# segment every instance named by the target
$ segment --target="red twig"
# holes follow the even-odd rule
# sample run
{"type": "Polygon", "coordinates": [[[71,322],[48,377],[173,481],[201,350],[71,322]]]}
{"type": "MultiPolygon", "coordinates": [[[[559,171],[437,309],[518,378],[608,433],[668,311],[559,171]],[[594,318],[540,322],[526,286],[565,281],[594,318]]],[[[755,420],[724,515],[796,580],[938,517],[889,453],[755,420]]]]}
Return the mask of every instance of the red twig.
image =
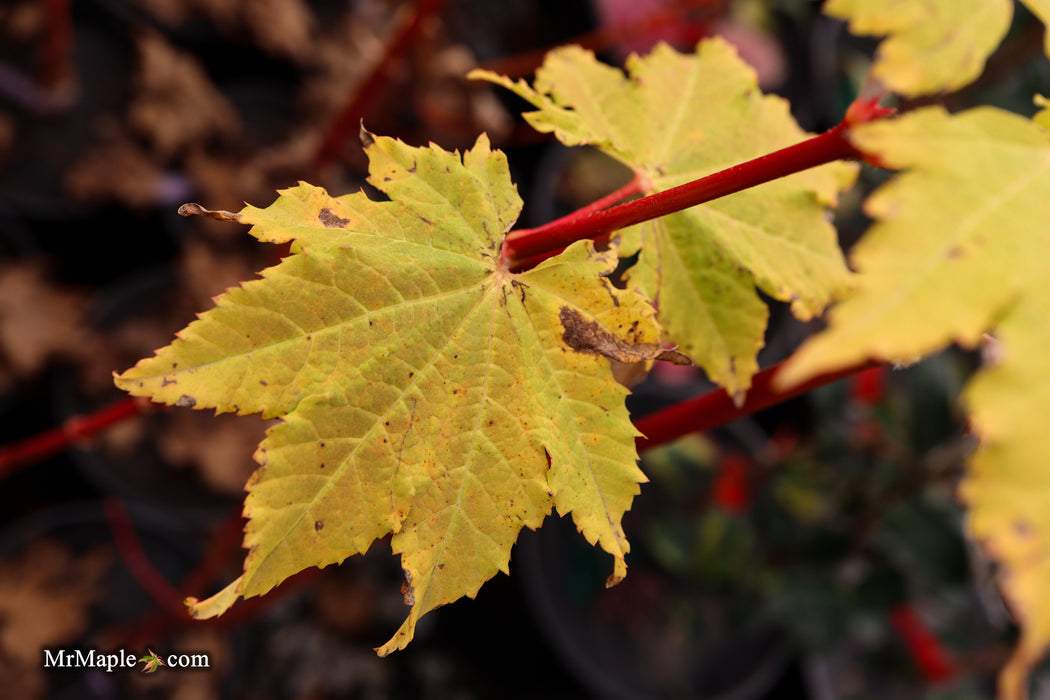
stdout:
{"type": "MultiPolygon", "coordinates": [[[[546,225],[563,224],[593,212],[602,210],[621,202],[631,196],[642,192],[642,178],[636,175],[628,184],[609,194],[581,208],[546,225]]],[[[563,246],[552,250],[543,252],[533,256],[517,260],[514,270],[521,270],[533,267],[546,259],[562,252],[566,248],[563,246]]],[[[609,234],[603,234],[594,238],[596,245],[601,245],[607,242],[609,234]]]]}
{"type": "Polygon", "coordinates": [[[723,456],[718,465],[715,479],[712,488],[711,500],[718,507],[727,513],[738,514],[748,509],[751,504],[753,497],[752,488],[749,477],[750,462],[747,456],[739,452],[732,452],[723,456]]]}
{"type": "Polygon", "coordinates": [[[65,421],[59,426],[29,437],[0,449],[0,478],[8,475],[20,467],[40,461],[63,451],[77,441],[90,437],[121,421],[144,412],[151,406],[151,402],[145,398],[128,397],[94,412],[90,414],[74,416],[65,421]]]}
{"type": "Polygon", "coordinates": [[[533,265],[578,240],[594,239],[620,229],[682,210],[814,167],[838,160],[865,157],[848,140],[848,131],[854,125],[888,116],[892,111],[877,106],[877,100],[854,103],[841,124],[824,133],[801,142],[671,189],[608,208],[575,213],[539,227],[509,232],[503,244],[502,258],[510,270],[522,270],[526,261],[533,265]]]}
{"type": "Polygon", "coordinates": [[[774,389],[774,379],[785,363],[781,362],[755,375],[743,405],[736,406],[731,396],[722,388],[643,417],[635,421],[635,427],[645,436],[637,438],[636,444],[639,451],[665,444],[695,432],[705,432],[808,392],[819,387],[860,372],[877,364],[870,362],[819,375],[803,383],[785,390],[774,389]]]}
{"type": "Polygon", "coordinates": [[[128,569],[150,597],[154,600],[161,609],[188,618],[189,616],[182,604],[182,596],[155,567],[149,559],[136,534],[130,517],[122,502],[116,498],[109,498],[104,504],[105,516],[121,557],[128,569]]]}
{"type": "Polygon", "coordinates": [[[184,607],[181,602],[189,595],[193,595],[211,585],[227,564],[235,558],[240,551],[246,520],[239,508],[224,521],[222,525],[210,538],[204,554],[195,567],[185,578],[180,586],[180,607],[184,607]]]}
{"type": "Polygon", "coordinates": [[[362,81],[348,98],[330,126],[314,158],[314,169],[319,170],[331,162],[348,138],[358,133],[366,105],[380,91],[392,72],[400,56],[405,53],[422,29],[427,18],[441,9],[448,0],[420,0],[397,29],[386,46],[383,54],[373,67],[369,75],[362,81]]]}
{"type": "Polygon", "coordinates": [[[933,684],[942,684],[952,680],[955,676],[957,671],[940,641],[917,613],[912,605],[904,603],[894,608],[890,613],[889,619],[892,626],[902,638],[927,681],[933,684]]]}
{"type": "MultiPolygon", "coordinates": [[[[184,602],[186,595],[207,588],[240,548],[244,520],[239,510],[228,518],[211,539],[205,552],[195,568],[184,580],[177,591],[152,566],[135,552],[135,545],[128,545],[126,532],[117,543],[122,557],[135,577],[161,608],[129,625],[113,631],[113,638],[123,643],[154,642],[174,629],[190,625],[226,629],[234,627],[255,619],[317,576],[321,569],[309,568],[287,578],[266,595],[239,601],[230,611],[220,617],[196,620],[190,616],[184,602]]],[[[115,537],[122,524],[116,529],[112,523],[119,520],[119,513],[117,518],[110,518],[115,537]]]]}
{"type": "Polygon", "coordinates": [[[579,209],[572,213],[555,220],[558,221],[566,221],[595,212],[603,210],[620,203],[632,196],[643,192],[641,176],[636,175],[631,181],[622,187],[579,209]]]}
{"type": "Polygon", "coordinates": [[[46,0],[45,7],[47,15],[46,32],[40,49],[41,81],[46,90],[55,90],[65,86],[71,79],[72,66],[71,61],[73,36],[70,0],[46,0]]]}

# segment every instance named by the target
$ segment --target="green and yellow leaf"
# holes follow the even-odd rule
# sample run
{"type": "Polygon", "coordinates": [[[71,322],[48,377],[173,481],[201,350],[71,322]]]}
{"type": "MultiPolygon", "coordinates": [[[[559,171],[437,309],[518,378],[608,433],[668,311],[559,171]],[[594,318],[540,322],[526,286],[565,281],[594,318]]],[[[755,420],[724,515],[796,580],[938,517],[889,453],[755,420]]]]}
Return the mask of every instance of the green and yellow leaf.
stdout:
{"type": "MultiPolygon", "coordinates": [[[[853,182],[854,167],[840,162],[771,182],[632,229],[623,236],[622,252],[626,255],[642,250],[631,280],[659,304],[662,324],[674,342],[718,383],[740,397],[757,369],[756,355],[763,343],[767,311],[755,288],[790,304],[800,319],[816,315],[848,289],[849,277],[833,228],[827,221],[826,207],[834,203],[838,192],[853,182]]],[[[646,192],[659,192],[801,141],[806,135],[791,118],[785,100],[760,94],[754,73],[725,41],[713,39],[700,43],[696,56],[680,54],[661,44],[647,58],[631,57],[626,73],[598,62],[591,53],[573,45],[550,52],[532,85],[480,70],[471,74],[509,88],[538,108],[524,116],[537,130],[554,133],[566,145],[593,144],[632,168],[646,184],[646,192]]]]}
{"type": "Polygon", "coordinates": [[[973,347],[989,331],[999,336],[1002,358],[980,372],[964,394],[973,430],[981,441],[960,492],[969,507],[969,531],[1001,565],[1001,587],[1022,629],[1021,643],[1001,678],[1002,698],[1022,698],[1028,673],[1050,644],[1050,511],[1050,349],[1050,331],[1046,281],[1050,276],[1050,136],[1039,124],[994,108],[978,108],[953,116],[938,108],[927,108],[898,119],[856,127],[852,132],[853,144],[888,167],[904,171],[869,197],[864,209],[876,222],[850,255],[858,274],[856,293],[830,311],[830,327],[803,346],[778,377],[785,385],[868,358],[909,362],[954,342],[973,347]]]}
{"type": "Polygon", "coordinates": [[[997,47],[1009,29],[1013,11],[1013,0],[831,0],[827,1],[823,10],[827,15],[849,21],[849,30],[855,34],[887,36],[879,45],[872,75],[888,88],[908,97],[956,90],[972,82],[982,73],[987,58],[997,47]]]}
{"type": "Polygon", "coordinates": [[[379,652],[383,655],[408,644],[421,614],[476,592],[483,582],[508,568],[511,547],[522,527],[537,528],[552,508],[571,516],[584,536],[613,555],[612,584],[625,575],[628,548],[620,521],[645,477],[636,466],[635,432],[624,406],[625,390],[613,380],[608,358],[633,362],[682,358],[662,348],[652,305],[639,293],[615,289],[605,277],[618,264],[615,251],[596,252],[590,242],[580,242],[531,271],[512,275],[500,263],[499,245],[522,208],[502,153],[491,151],[484,136],[464,156],[365,135],[371,183],[391,198],[377,203],[361,192],[337,198],[306,184],[284,191],[271,207],[217,215],[251,224],[253,235],[267,241],[292,241],[294,255],[217,299],[217,305],[179,333],[175,341],[115,379],[126,391],[166,403],[283,418],[256,451],[259,468],[249,482],[245,506],[247,555],[243,575],[211,599],[192,603],[191,611],[202,618],[223,613],[238,598],[263,594],[300,569],[337,563],[388,534],[405,571],[409,618],[379,652]]]}

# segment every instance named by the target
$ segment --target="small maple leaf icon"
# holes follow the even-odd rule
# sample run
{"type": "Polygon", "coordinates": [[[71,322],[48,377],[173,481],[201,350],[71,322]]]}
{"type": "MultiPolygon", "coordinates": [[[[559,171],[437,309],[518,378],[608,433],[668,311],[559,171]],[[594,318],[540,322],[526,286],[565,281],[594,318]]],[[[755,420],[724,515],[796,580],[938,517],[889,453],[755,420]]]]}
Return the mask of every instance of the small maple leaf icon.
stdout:
{"type": "Polygon", "coordinates": [[[157,670],[157,668],[165,665],[155,653],[150,648],[148,651],[148,655],[142,657],[137,661],[146,663],[142,671],[144,673],[152,673],[157,670]]]}

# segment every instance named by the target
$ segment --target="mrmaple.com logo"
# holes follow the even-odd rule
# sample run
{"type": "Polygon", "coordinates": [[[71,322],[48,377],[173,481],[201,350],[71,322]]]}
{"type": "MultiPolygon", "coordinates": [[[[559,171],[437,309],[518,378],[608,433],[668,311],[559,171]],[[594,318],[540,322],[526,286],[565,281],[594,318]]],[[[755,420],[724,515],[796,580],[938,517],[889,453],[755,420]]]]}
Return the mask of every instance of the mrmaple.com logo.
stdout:
{"type": "Polygon", "coordinates": [[[210,657],[206,654],[173,653],[162,657],[151,650],[145,655],[139,657],[127,650],[117,650],[109,652],[100,652],[96,650],[53,650],[43,649],[43,667],[67,669],[76,668],[97,668],[108,673],[116,669],[134,669],[138,663],[143,663],[142,672],[152,673],[161,667],[169,667],[175,669],[210,669],[210,657]]]}

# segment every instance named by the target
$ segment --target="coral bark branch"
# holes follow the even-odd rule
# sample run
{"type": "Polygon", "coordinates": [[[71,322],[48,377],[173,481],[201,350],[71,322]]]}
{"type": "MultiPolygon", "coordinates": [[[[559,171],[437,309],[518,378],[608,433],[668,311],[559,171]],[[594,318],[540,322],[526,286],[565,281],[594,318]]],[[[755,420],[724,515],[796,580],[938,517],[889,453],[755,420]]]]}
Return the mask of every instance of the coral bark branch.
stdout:
{"type": "Polygon", "coordinates": [[[693,399],[685,401],[635,420],[635,426],[643,435],[635,440],[639,452],[668,443],[692,433],[708,431],[806,393],[820,387],[858,373],[878,363],[867,362],[816,376],[805,382],[784,390],[775,389],[775,377],[785,363],[781,362],[755,375],[745,401],[739,407],[734,404],[733,397],[723,389],[718,389],[693,399]]]}
{"type": "Polygon", "coordinates": [[[515,271],[534,265],[575,241],[583,239],[597,239],[617,230],[692,207],[799,172],[828,163],[845,159],[863,159],[865,155],[853,146],[848,137],[851,126],[888,116],[892,111],[877,106],[877,100],[854,103],[844,121],[828,131],[793,145],[670,189],[608,208],[597,208],[592,205],[572,214],[539,227],[509,232],[503,244],[502,253],[504,265],[515,271]]]}

